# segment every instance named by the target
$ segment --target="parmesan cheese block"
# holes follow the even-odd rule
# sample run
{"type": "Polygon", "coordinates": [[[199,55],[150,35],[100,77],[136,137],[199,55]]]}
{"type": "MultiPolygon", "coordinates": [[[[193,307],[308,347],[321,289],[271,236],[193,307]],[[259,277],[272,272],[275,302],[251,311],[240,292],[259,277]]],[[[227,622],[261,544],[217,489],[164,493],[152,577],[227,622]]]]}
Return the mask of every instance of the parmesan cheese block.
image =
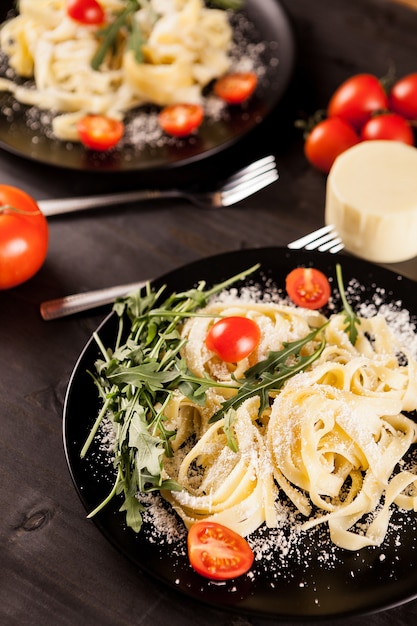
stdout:
{"type": "Polygon", "coordinates": [[[343,153],[335,161],[329,173],[327,181],[325,213],[325,222],[335,226],[345,245],[346,250],[369,261],[387,263],[399,262],[417,256],[417,148],[398,142],[387,140],[363,141],[343,153]]]}

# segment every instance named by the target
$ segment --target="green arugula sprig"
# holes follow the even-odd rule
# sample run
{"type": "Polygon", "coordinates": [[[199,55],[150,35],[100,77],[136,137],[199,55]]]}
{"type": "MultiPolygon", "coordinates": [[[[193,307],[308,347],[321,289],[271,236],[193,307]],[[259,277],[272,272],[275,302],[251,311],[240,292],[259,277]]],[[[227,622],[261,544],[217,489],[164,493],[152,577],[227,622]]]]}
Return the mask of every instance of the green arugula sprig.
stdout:
{"type": "MultiPolygon", "coordinates": [[[[115,53],[117,48],[117,41],[123,28],[126,32],[128,37],[133,34],[133,38],[137,39],[138,35],[137,29],[134,25],[133,15],[140,7],[140,0],[126,0],[126,7],[114,15],[114,20],[110,22],[107,26],[97,31],[97,35],[102,39],[102,41],[91,61],[91,65],[94,70],[98,70],[109,52],[115,53]]],[[[141,50],[141,46],[135,50],[139,55],[138,62],[142,62],[141,50]]]]}
{"type": "Polygon", "coordinates": [[[184,342],[178,329],[179,323],[203,307],[212,296],[251,274],[260,266],[256,265],[209,289],[205,289],[205,282],[200,282],[196,288],[180,293],[173,293],[162,302],[164,287],[154,292],[148,284],[144,293],[138,292],[117,301],[114,306],[119,322],[115,346],[112,351],[106,349],[97,333],[93,334],[102,355],[95,363],[95,373],[91,373],[103,405],[81,451],[81,458],[86,455],[104,418],[109,416],[116,429],[114,452],[117,472],[113,488],[105,500],[90,514],[90,518],[102,509],[115,495],[121,494],[125,497],[120,511],[125,511],[127,524],[137,532],[141,529],[143,508],[136,497],[137,493],[164,489],[173,490],[181,488],[174,481],[162,479],[162,455],[172,455],[170,442],[176,431],[166,430],[164,410],[175,388],[179,388],[196,402],[203,403],[206,389],[212,386],[221,387],[219,383],[210,379],[200,379],[189,372],[180,353],[184,342]],[[131,320],[126,338],[126,319],[131,320]]]}
{"type": "MultiPolygon", "coordinates": [[[[209,421],[213,423],[224,417],[224,430],[228,446],[234,451],[238,451],[233,425],[238,407],[248,398],[258,396],[260,400],[259,414],[270,404],[270,394],[279,391],[288,379],[311,366],[320,356],[325,346],[324,330],[328,322],[313,330],[301,339],[283,344],[282,350],[270,352],[266,358],[245,371],[242,379],[223,384],[208,377],[196,377],[189,371],[181,353],[184,342],[180,334],[179,323],[190,317],[203,315],[198,311],[205,306],[211,297],[254,272],[260,265],[256,265],[208,290],[202,281],[196,288],[180,293],[174,293],[163,300],[165,286],[154,292],[148,283],[145,289],[118,300],[113,308],[119,319],[118,331],[113,350],[106,349],[97,332],[94,336],[102,356],[95,363],[95,373],[90,373],[97,387],[102,406],[81,452],[81,457],[86,456],[104,418],[109,417],[115,426],[114,464],[117,471],[113,488],[108,495],[88,516],[93,516],[110,502],[115,495],[122,495],[123,501],[120,510],[126,513],[126,524],[138,533],[141,527],[144,507],[137,499],[137,494],[158,490],[180,490],[180,486],[173,480],[164,480],[162,472],[162,456],[172,456],[171,440],[177,433],[166,427],[165,408],[176,388],[197,404],[204,405],[209,387],[224,387],[236,389],[235,395],[226,400],[209,421]],[[131,322],[128,329],[125,321],[131,322]]],[[[344,289],[341,268],[338,264],[336,271],[346,324],[345,328],[352,343],[356,342],[359,320],[348,303],[344,289]]]]}
{"type": "Polygon", "coordinates": [[[303,338],[294,342],[284,343],[281,351],[271,351],[266,359],[259,362],[244,372],[244,379],[236,395],[222,403],[222,408],[213,415],[208,422],[212,423],[217,421],[229,410],[238,408],[244,401],[253,396],[259,396],[260,400],[259,415],[269,406],[269,392],[280,390],[285,381],[304,370],[319,358],[325,346],[325,339],[323,335],[315,349],[303,356],[301,352],[302,348],[314,340],[327,324],[327,323],[315,329],[303,338]]]}
{"type": "MultiPolygon", "coordinates": [[[[146,43],[146,39],[139,25],[138,21],[134,19],[134,13],[141,8],[146,8],[150,9],[148,0],[126,0],[126,7],[115,14],[113,20],[106,26],[98,30],[97,34],[101,41],[99,46],[91,61],[91,67],[98,71],[108,54],[116,55],[117,51],[117,43],[122,33],[127,39],[127,48],[134,51],[135,58],[138,63],[142,63],[144,59],[142,49],[143,45],[146,43]]],[[[212,0],[210,4],[221,9],[237,11],[242,7],[244,0],[212,0]]],[[[155,22],[158,20],[158,15],[151,16],[155,22]]]]}
{"type": "Polygon", "coordinates": [[[341,298],[343,306],[343,313],[345,321],[345,332],[348,334],[350,342],[355,345],[358,335],[358,327],[361,323],[359,317],[355,314],[346,297],[342,273],[342,269],[340,264],[336,264],[336,273],[338,288],[341,298]]]}

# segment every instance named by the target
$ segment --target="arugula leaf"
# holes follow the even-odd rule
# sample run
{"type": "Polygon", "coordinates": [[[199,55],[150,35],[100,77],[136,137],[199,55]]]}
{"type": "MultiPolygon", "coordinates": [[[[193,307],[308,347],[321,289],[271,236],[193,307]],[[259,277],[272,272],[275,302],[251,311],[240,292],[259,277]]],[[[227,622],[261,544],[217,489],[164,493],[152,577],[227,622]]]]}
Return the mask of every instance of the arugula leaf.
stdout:
{"type": "Polygon", "coordinates": [[[141,513],[145,510],[145,507],[139,502],[135,496],[127,496],[126,494],[122,505],[119,509],[120,512],[126,512],[126,521],[127,525],[135,531],[133,532],[139,533],[141,529],[143,520],[141,513]]]}
{"type": "Polygon", "coordinates": [[[222,403],[222,408],[210,418],[209,423],[215,422],[222,418],[225,412],[232,408],[236,410],[245,400],[257,394],[260,399],[259,415],[263,412],[269,403],[269,391],[281,389],[285,381],[310,366],[321,355],[326,343],[323,335],[316,349],[304,356],[300,354],[301,349],[315,338],[328,323],[314,330],[305,337],[299,340],[285,344],[282,350],[270,353],[268,357],[247,370],[244,374],[245,378],[236,395],[222,403]]]}
{"type": "Polygon", "coordinates": [[[116,45],[120,30],[124,27],[131,33],[132,28],[132,24],[130,20],[131,15],[139,9],[139,4],[138,0],[127,0],[127,4],[126,8],[117,13],[115,19],[106,27],[98,31],[98,35],[103,38],[102,42],[92,59],[91,65],[94,70],[98,70],[102,64],[107,54],[111,50],[116,50],[116,45]]]}
{"type": "Polygon", "coordinates": [[[118,494],[124,498],[121,510],[126,513],[126,523],[138,532],[142,523],[143,506],[136,498],[136,493],[165,489],[182,489],[175,481],[162,479],[162,455],[172,455],[170,441],[177,433],[165,427],[164,408],[174,392],[175,388],[179,388],[196,403],[204,404],[206,390],[212,386],[231,388],[229,384],[222,385],[209,378],[201,379],[196,377],[188,370],[180,352],[184,342],[178,330],[178,324],[184,319],[196,314],[197,309],[205,306],[209,298],[255,271],[260,265],[256,265],[206,290],[205,283],[201,281],[197,287],[181,293],[173,293],[163,300],[165,286],[154,292],[148,284],[142,291],[131,294],[115,302],[114,310],[120,320],[114,350],[105,348],[97,332],[93,335],[103,356],[95,362],[95,371],[92,375],[102,406],[80,454],[82,458],[87,454],[103,419],[107,417],[114,423],[117,432],[114,450],[114,464],[117,470],[115,483],[109,495],[89,514],[90,518],[105,506],[118,494]]]}
{"type": "MultiPolygon", "coordinates": [[[[115,18],[108,25],[97,32],[102,41],[99,46],[91,61],[91,66],[95,71],[99,69],[108,54],[116,55],[117,51],[117,42],[121,31],[125,31],[127,36],[127,48],[134,51],[136,61],[141,64],[144,60],[143,55],[142,48],[146,41],[142,31],[137,20],[132,19],[134,13],[147,4],[144,0],[126,0],[126,7],[115,14],[115,18]]],[[[212,0],[212,4],[220,9],[238,11],[242,6],[244,0],[212,0]]],[[[157,22],[158,16],[153,14],[153,20],[157,22]]]]}
{"type": "Polygon", "coordinates": [[[348,334],[350,342],[355,345],[358,335],[358,326],[362,323],[358,317],[354,312],[347,299],[344,287],[341,264],[336,264],[336,274],[339,292],[340,294],[343,306],[343,313],[345,321],[345,331],[348,334]]]}
{"type": "Polygon", "coordinates": [[[233,429],[233,424],[236,418],[236,411],[229,409],[224,416],[224,424],[223,429],[226,435],[227,439],[227,444],[230,449],[234,452],[238,452],[238,445],[233,429]]]}
{"type": "Polygon", "coordinates": [[[221,9],[228,10],[236,11],[240,9],[241,9],[244,4],[244,0],[211,0],[210,4],[211,4],[221,9]]]}

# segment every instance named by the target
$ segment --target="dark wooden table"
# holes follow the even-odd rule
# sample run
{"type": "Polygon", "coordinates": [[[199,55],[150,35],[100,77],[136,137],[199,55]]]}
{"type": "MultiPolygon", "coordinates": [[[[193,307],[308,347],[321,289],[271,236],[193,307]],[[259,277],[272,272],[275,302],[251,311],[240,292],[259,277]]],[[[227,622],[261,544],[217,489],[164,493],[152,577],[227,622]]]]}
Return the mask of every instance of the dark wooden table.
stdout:
{"type": "MultiPolygon", "coordinates": [[[[155,276],[203,257],[240,248],[283,245],[323,223],[326,178],[307,164],[302,153],[302,138],[294,128],[294,119],[324,106],[340,81],[357,72],[371,72],[383,77],[392,62],[400,76],[417,70],[417,13],[407,6],[383,0],[288,0],[284,2],[292,19],[299,51],[294,79],[286,98],[265,123],[235,147],[186,169],[165,173],[164,184],[185,185],[200,178],[214,179],[255,158],[271,152],[278,157],[280,181],[235,207],[215,212],[204,211],[182,202],[155,202],[50,219],[50,247],[46,263],[36,277],[18,288],[0,293],[0,419],[1,423],[0,480],[0,623],[9,626],[113,626],[130,624],[183,626],[190,625],[266,626],[266,621],[226,613],[194,603],[166,589],[142,573],[114,549],[87,518],[67,471],[62,441],[62,405],[70,373],[82,348],[108,308],[52,322],[43,322],[38,311],[41,301],[67,294],[155,276]]],[[[0,156],[0,182],[19,186],[38,199],[113,190],[146,184],[138,176],[90,175],[46,167],[1,151],[0,156]]],[[[345,619],[340,623],[382,626],[386,624],[409,625],[417,621],[417,600],[396,608],[368,616],[345,619]]],[[[393,268],[417,281],[417,258],[393,268]]],[[[146,185],[157,184],[159,175],[148,175],[146,185]]]]}

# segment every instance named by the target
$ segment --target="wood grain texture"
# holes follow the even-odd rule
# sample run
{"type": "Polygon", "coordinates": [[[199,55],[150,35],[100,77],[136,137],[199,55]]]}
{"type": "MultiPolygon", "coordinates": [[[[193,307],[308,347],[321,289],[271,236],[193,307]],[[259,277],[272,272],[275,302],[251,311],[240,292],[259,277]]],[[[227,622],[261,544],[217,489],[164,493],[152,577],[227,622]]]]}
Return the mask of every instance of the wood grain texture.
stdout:
{"type": "MultiPolygon", "coordinates": [[[[232,149],[188,168],[145,176],[90,176],[77,172],[51,169],[0,151],[0,182],[18,186],[39,198],[112,191],[155,184],[182,185],[221,178],[250,161],[271,152],[278,157],[280,181],[234,208],[215,212],[198,210],[183,202],[153,203],[50,219],[50,244],[47,261],[41,271],[28,283],[0,295],[0,625],[8,626],[175,626],[266,626],[272,622],[231,614],[185,600],[144,575],[110,545],[86,516],[67,471],[62,440],[62,408],[66,387],[79,353],[109,308],[53,322],[43,322],[39,314],[39,302],[71,293],[156,276],[199,258],[226,251],[252,247],[282,245],[323,224],[326,178],[305,162],[302,137],[294,126],[294,120],[325,107],[333,89],[352,73],[364,71],[383,76],[392,60],[399,75],[416,71],[417,50],[417,14],[387,0],[285,0],[285,5],[292,19],[299,48],[296,74],[286,99],[256,131],[232,149]]],[[[406,626],[417,622],[417,601],[378,614],[343,620],[343,626],[406,626]]],[[[408,276],[417,279],[417,258],[394,267],[408,276]]]]}

